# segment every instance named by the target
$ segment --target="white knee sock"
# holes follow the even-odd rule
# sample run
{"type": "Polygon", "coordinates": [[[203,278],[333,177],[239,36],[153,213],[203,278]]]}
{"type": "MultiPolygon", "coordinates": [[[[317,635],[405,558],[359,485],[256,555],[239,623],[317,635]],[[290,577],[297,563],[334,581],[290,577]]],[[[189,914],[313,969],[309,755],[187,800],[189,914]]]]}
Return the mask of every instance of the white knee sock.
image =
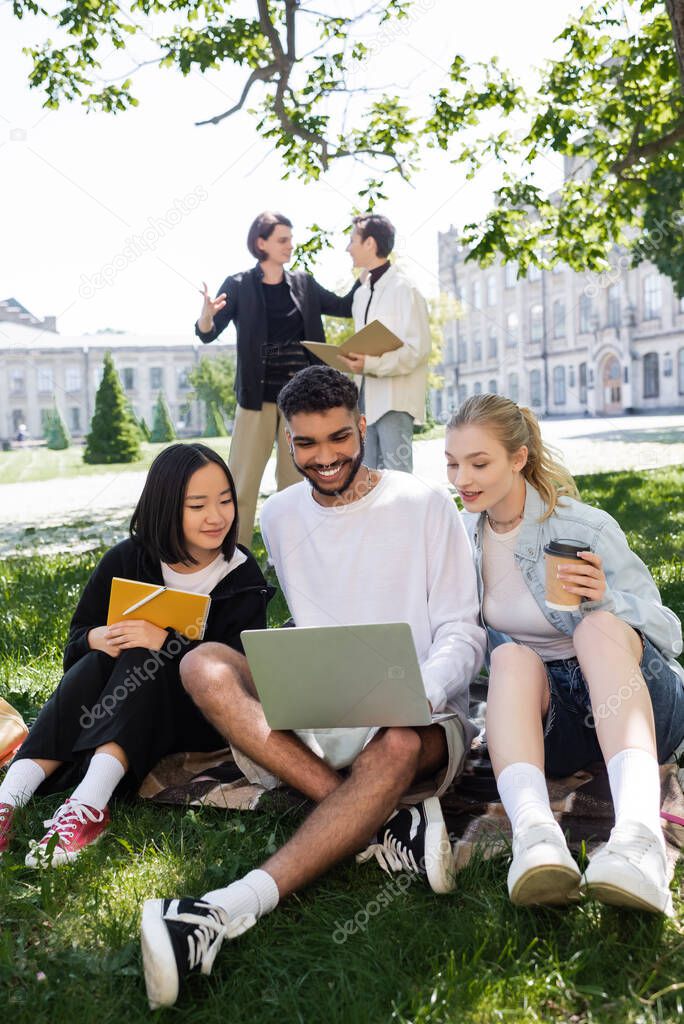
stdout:
{"type": "Polygon", "coordinates": [[[660,777],[657,759],[642,749],[634,748],[627,748],[614,755],[607,763],[607,769],[615,813],[616,825],[625,820],[638,821],[646,826],[662,840],[662,831],[660,821],[660,777]]]}
{"type": "Polygon", "coordinates": [[[72,798],[88,806],[99,810],[103,810],[111,797],[114,790],[125,774],[126,770],[117,758],[105,752],[94,753],[85,777],[73,792],[72,798]]]}
{"type": "Polygon", "coordinates": [[[0,803],[8,804],[15,807],[22,807],[31,797],[45,778],[45,772],[36,762],[28,758],[24,758],[14,762],[10,765],[0,786],[0,803]]]}
{"type": "Polygon", "coordinates": [[[274,879],[265,871],[258,869],[252,871],[226,888],[210,891],[202,897],[206,902],[223,907],[231,918],[246,914],[253,914],[257,919],[274,910],[279,901],[279,892],[274,879]]]}
{"type": "Polygon", "coordinates": [[[507,766],[499,775],[497,785],[503,806],[510,820],[514,834],[525,828],[546,822],[556,823],[550,806],[544,774],[540,769],[529,763],[519,762],[507,766]]]}

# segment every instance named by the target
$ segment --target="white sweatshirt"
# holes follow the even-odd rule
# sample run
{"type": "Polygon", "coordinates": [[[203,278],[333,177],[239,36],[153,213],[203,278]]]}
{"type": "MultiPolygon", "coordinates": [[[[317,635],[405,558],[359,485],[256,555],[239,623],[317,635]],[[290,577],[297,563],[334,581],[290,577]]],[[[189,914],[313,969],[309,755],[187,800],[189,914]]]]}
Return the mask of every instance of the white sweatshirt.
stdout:
{"type": "MultiPolygon", "coordinates": [[[[393,622],[402,621],[410,624],[427,694],[435,712],[449,704],[467,723],[469,683],[482,665],[485,648],[485,631],[479,626],[475,571],[470,548],[461,519],[449,494],[409,474],[386,470],[373,490],[358,501],[328,509],[317,503],[306,480],[267,498],[261,513],[261,533],[296,625],[307,626],[393,622]]],[[[468,743],[474,732],[466,727],[468,743]]]]}
{"type": "Polygon", "coordinates": [[[400,348],[376,357],[366,356],[363,378],[355,377],[358,387],[365,379],[364,398],[367,423],[372,424],[389,411],[407,411],[418,424],[424,421],[428,369],[431,341],[427,308],[425,300],[408,278],[396,266],[392,266],[377,280],[372,292],[368,281],[357,289],[353,296],[352,313],[356,331],[377,319],[404,343],[400,348]]]}

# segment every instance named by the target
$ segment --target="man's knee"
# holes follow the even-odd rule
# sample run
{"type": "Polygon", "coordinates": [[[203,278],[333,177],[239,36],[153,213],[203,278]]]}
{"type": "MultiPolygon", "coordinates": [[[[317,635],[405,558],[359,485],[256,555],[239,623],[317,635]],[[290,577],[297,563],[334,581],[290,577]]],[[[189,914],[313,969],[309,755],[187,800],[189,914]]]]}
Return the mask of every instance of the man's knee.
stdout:
{"type": "Polygon", "coordinates": [[[367,765],[371,766],[374,771],[380,773],[386,770],[390,772],[414,772],[417,765],[422,747],[422,742],[418,733],[410,728],[389,727],[376,737],[365,749],[357,760],[358,766],[367,765]]]}
{"type": "Polygon", "coordinates": [[[180,661],[180,677],[185,690],[196,701],[201,699],[217,686],[223,687],[240,684],[241,661],[245,661],[244,656],[223,644],[208,642],[200,645],[187,653],[180,661]]]}

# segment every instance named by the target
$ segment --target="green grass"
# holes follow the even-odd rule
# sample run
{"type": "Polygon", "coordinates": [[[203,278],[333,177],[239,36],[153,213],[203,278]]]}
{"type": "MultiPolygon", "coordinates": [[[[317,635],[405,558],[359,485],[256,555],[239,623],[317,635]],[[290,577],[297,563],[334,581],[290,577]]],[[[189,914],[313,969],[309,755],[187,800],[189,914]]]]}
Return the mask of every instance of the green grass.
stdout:
{"type": "MultiPolygon", "coordinates": [[[[42,446],[18,448],[8,452],[0,452],[0,484],[35,481],[77,476],[124,472],[143,471],[147,469],[156,455],[168,444],[143,442],[141,446],[142,450],[142,457],[136,462],[95,465],[90,465],[83,462],[83,446],[75,445],[61,451],[54,451],[42,446]]],[[[229,438],[183,438],[184,441],[202,441],[226,456],[229,446],[229,438]]]]}
{"type": "MultiPolygon", "coordinates": [[[[523,910],[512,907],[506,895],[506,860],[474,863],[460,875],[456,894],[437,898],[418,881],[400,895],[375,865],[343,864],[222,951],[210,978],[196,978],[172,1011],[161,1012],[155,1020],[216,1024],[230,1022],[365,1024],[488,1024],[495,1021],[566,1021],[575,1024],[647,1024],[681,1019],[684,996],[684,906],[678,897],[675,923],[587,904],[568,910],[523,910]],[[345,940],[340,927],[349,920],[357,926],[345,940]]],[[[274,799],[257,812],[239,814],[118,803],[108,835],[71,867],[39,874],[22,867],[28,839],[42,835],[42,822],[56,806],[53,798],[33,801],[19,813],[14,850],[0,862],[0,984],[5,1019],[13,1024],[149,1021],[137,942],[141,901],[150,896],[197,894],[232,880],[259,863],[297,827],[303,808],[285,809],[274,799]]],[[[0,691],[31,718],[59,680],[61,648],[76,597],[100,551],[80,555],[8,558],[0,562],[0,691]]],[[[678,499],[684,484],[682,468],[638,474],[612,473],[581,479],[584,496],[617,515],[632,544],[653,570],[666,602],[681,613],[684,607],[683,518],[678,499]]],[[[272,622],[281,622],[287,611],[280,595],[271,605],[272,622]]],[[[257,536],[254,550],[263,559],[263,546],[257,536]]]]}

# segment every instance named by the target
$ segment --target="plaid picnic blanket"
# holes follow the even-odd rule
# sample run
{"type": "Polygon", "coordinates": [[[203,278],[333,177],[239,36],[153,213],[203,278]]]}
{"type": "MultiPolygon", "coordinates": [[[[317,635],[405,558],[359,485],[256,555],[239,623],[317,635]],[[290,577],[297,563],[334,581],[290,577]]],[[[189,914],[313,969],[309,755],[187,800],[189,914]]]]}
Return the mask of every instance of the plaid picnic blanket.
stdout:
{"type": "MultiPolygon", "coordinates": [[[[138,792],[141,797],[160,803],[210,807],[238,811],[253,810],[261,804],[277,808],[307,804],[302,795],[287,787],[269,791],[248,782],[236,766],[229,747],[215,752],[174,754],[164,758],[146,778],[138,792]]],[[[505,852],[510,842],[510,825],[499,799],[493,772],[484,747],[474,746],[466,762],[463,774],[441,799],[447,828],[454,843],[457,868],[462,869],[476,852],[487,857],[505,852]]],[[[613,809],[605,765],[598,764],[561,779],[549,779],[547,783],[552,809],[568,838],[570,847],[577,850],[583,841],[588,852],[607,839],[613,823],[613,809]]],[[[678,781],[676,764],[661,766],[661,792],[662,810],[676,817],[684,818],[684,795],[678,781]]],[[[663,820],[671,874],[684,848],[684,827],[663,820]]]]}

